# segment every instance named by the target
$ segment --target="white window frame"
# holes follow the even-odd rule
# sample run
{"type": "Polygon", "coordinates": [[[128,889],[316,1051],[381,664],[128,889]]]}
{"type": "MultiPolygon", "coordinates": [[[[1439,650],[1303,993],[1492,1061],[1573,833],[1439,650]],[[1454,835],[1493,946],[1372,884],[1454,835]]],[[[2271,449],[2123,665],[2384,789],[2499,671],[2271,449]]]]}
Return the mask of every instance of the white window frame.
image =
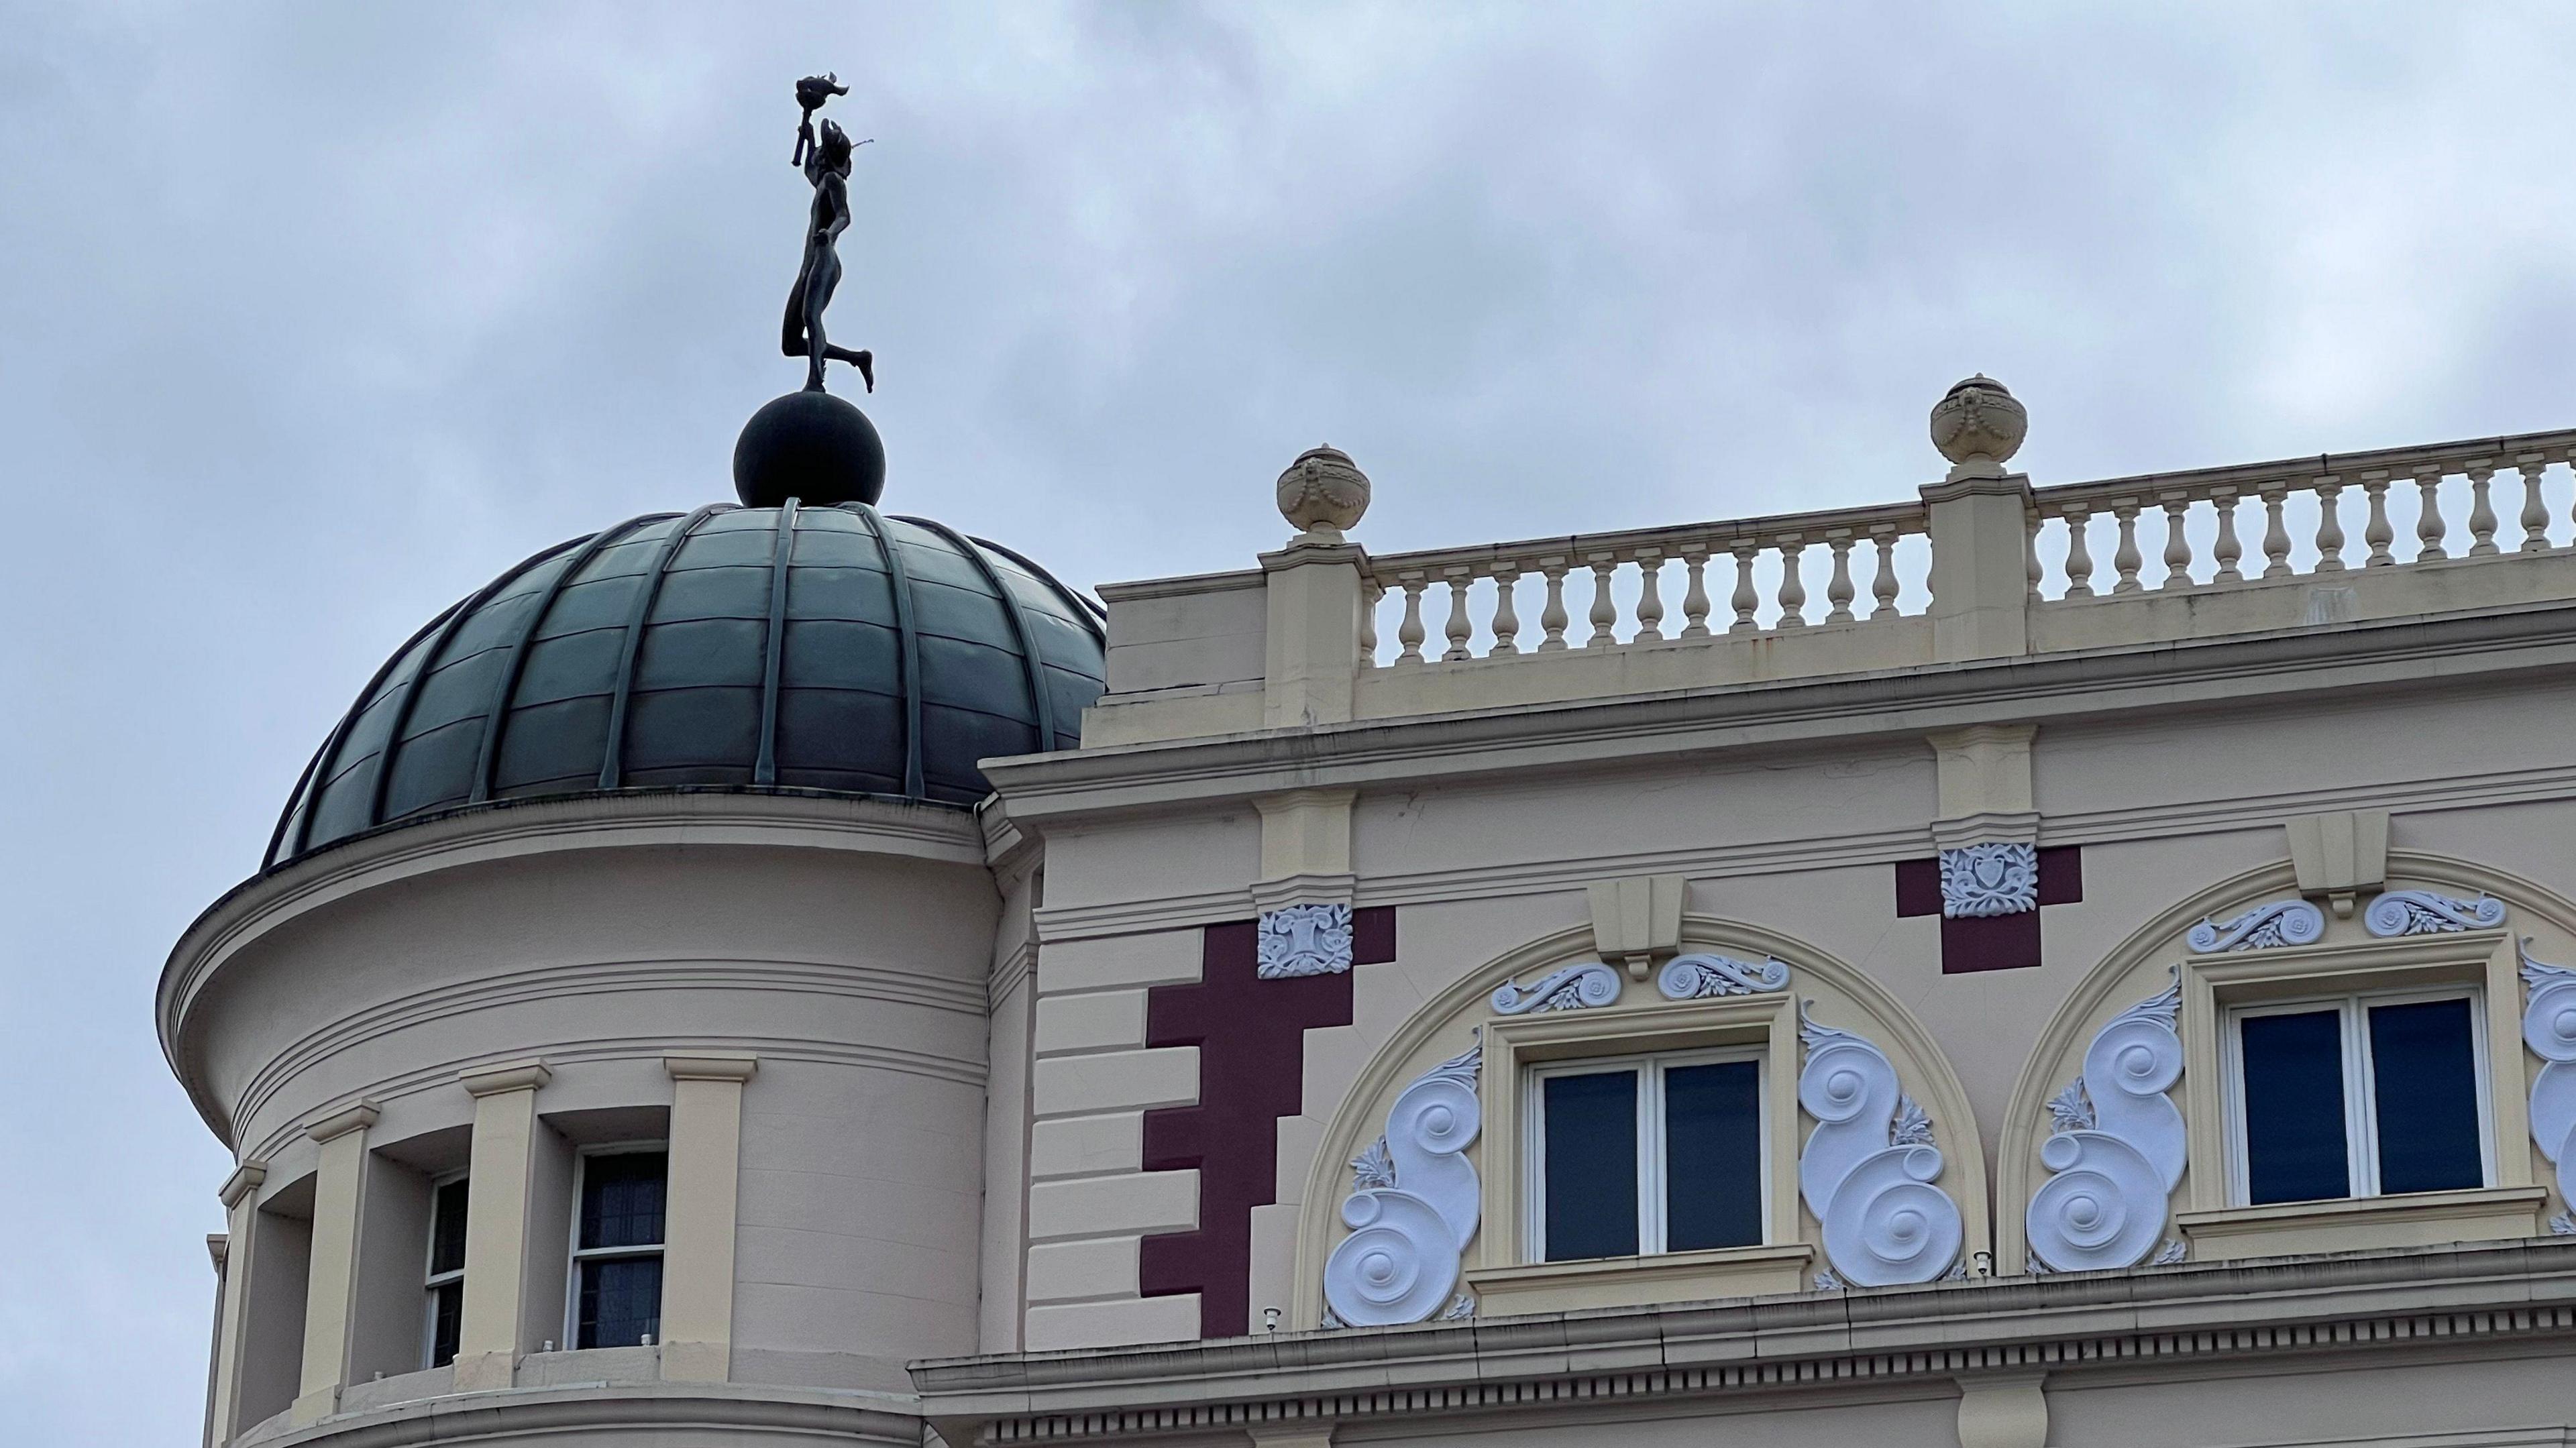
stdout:
{"type": "Polygon", "coordinates": [[[1772,1088],[1764,1068],[1768,1047],[1748,1046],[1665,1051],[1546,1061],[1525,1067],[1520,1084],[1523,1128],[1522,1239],[1528,1264],[1546,1264],[1545,1081],[1556,1077],[1630,1072],[1638,1077],[1636,1120],[1638,1237],[1638,1258],[1666,1255],[1668,1171],[1665,1149],[1665,1073],[1675,1068],[1724,1063],[1753,1063],[1755,1070],[1759,1179],[1754,1185],[1756,1215],[1763,1227],[1759,1240],[1743,1246],[1769,1245],[1772,1235],[1770,1201],[1772,1186],[1770,1095],[1772,1088]]]}
{"type": "Polygon", "coordinates": [[[465,1272],[462,1258],[457,1268],[443,1272],[434,1269],[437,1240],[439,1195],[444,1188],[469,1180],[468,1170],[459,1169],[430,1178],[426,1238],[423,1245],[423,1320],[420,1357],[423,1369],[436,1367],[438,1292],[445,1286],[462,1282],[465,1272]]]}
{"type": "Polygon", "coordinates": [[[567,1227],[568,1250],[562,1340],[566,1350],[575,1350],[578,1344],[580,1291],[585,1265],[597,1261],[650,1257],[663,1259],[667,1285],[667,1244],[670,1200],[669,1147],[667,1140],[648,1140],[580,1147],[576,1152],[567,1227]],[[664,1240],[656,1243],[606,1248],[582,1248],[580,1241],[583,1203],[589,1161],[597,1157],[658,1153],[665,1155],[664,1240]]]}
{"type": "Polygon", "coordinates": [[[2323,1201],[2357,1201],[2382,1197],[2377,1131],[2377,1106],[2367,1016],[2370,1007],[2465,999],[2469,1008],[2473,1094],[2477,1105],[2481,1174],[2476,1190],[2499,1184],[2484,987],[2461,984],[2429,987],[2354,990],[2226,1007],[2224,1016],[2222,1097],[2225,1114],[2229,1201],[2234,1206],[2251,1206],[2249,1146],[2245,1124],[2244,1063],[2241,1022],[2249,1017],[2313,1013],[2329,1007],[2337,1011],[2343,1075],[2348,1194],[2323,1201]]]}

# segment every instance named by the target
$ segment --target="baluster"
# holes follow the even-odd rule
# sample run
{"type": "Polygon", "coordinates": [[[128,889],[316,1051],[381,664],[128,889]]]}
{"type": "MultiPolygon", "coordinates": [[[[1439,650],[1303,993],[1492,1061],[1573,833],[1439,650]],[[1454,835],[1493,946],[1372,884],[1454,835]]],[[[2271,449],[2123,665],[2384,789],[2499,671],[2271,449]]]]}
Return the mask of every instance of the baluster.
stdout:
{"type": "Polygon", "coordinates": [[[1683,606],[1686,622],[1680,636],[1684,638],[1707,637],[1710,632],[1706,622],[1712,607],[1705,587],[1704,570],[1710,554],[1704,545],[1693,544],[1683,554],[1687,570],[1688,584],[1683,606]]]}
{"type": "Polygon", "coordinates": [[[2218,528],[2213,550],[2216,567],[2212,580],[2213,584],[2243,581],[2237,565],[2242,552],[2236,532],[2236,511],[2240,499],[2235,489],[2222,487],[2213,490],[2212,502],[2216,512],[2218,528]]]}
{"type": "Polygon", "coordinates": [[[1421,646],[1426,636],[1421,613],[1421,597],[1427,581],[1422,573],[1409,572],[1398,576],[1405,595],[1404,613],[1398,629],[1398,638],[1401,648],[1397,664],[1420,664],[1424,662],[1421,646]]]}
{"type": "Polygon", "coordinates": [[[1730,600],[1736,616],[1734,623],[1730,627],[1730,633],[1744,633],[1756,631],[1758,627],[1754,617],[1759,602],[1753,581],[1753,566],[1759,550],[1755,543],[1739,541],[1732,550],[1737,564],[1736,583],[1730,600]]]}
{"type": "Polygon", "coordinates": [[[1472,657],[1468,644],[1473,632],[1468,613],[1468,591],[1473,578],[1473,570],[1463,566],[1454,566],[1444,570],[1451,592],[1449,615],[1444,630],[1449,646],[1442,656],[1444,661],[1466,660],[1472,657]]]}
{"type": "Polygon", "coordinates": [[[2440,511],[2438,490],[2444,474],[2442,468],[2433,467],[2418,470],[2416,477],[2419,488],[2420,504],[2416,530],[2419,541],[2419,551],[2414,561],[2440,560],[2449,557],[2443,545],[2446,527],[2440,511]]]}
{"type": "Polygon", "coordinates": [[[2291,545],[2284,518],[2286,486],[2277,483],[2265,486],[2260,493],[2266,508],[2266,527],[2263,544],[2267,565],[2262,576],[2266,579],[2289,576],[2293,571],[2288,559],[2291,545]]]}
{"type": "Polygon", "coordinates": [[[2469,522],[2473,540],[2468,556],[2489,556],[2501,551],[2494,541],[2498,520],[2491,505],[2490,484],[2494,469],[2490,466],[2481,465],[2467,470],[2472,485],[2473,501],[2469,522]]]}
{"type": "Polygon", "coordinates": [[[2316,543],[2320,557],[2313,571],[2320,573],[2345,571],[2346,566],[2341,556],[2346,540],[2338,515],[2338,501],[2342,486],[2336,475],[2324,475],[2314,481],[2313,488],[2319,498],[2321,511],[2316,543]]]}
{"type": "Polygon", "coordinates": [[[2549,547],[2547,532],[2549,520],[2542,489],[2542,476],[2548,463],[2542,455],[2524,455],[2516,459],[2517,469],[2524,479],[2525,499],[2519,520],[2526,534],[2519,551],[2525,552],[2546,551],[2549,547]]]}
{"type": "Polygon", "coordinates": [[[2064,564],[2067,586],[2063,596],[2069,598],[2091,597],[2094,591],[2089,582],[2094,566],[2088,547],[2089,509],[2082,504],[2070,504],[2065,508],[2063,516],[2068,538],[2068,546],[2064,564]]]}
{"type": "Polygon", "coordinates": [[[1639,550],[1636,560],[1641,576],[1641,589],[1637,610],[1638,628],[1632,637],[1632,642],[1661,641],[1660,624],[1664,614],[1659,588],[1662,555],[1660,550],[1649,548],[1639,550]]]}
{"type": "Polygon", "coordinates": [[[2026,515],[2025,538],[2025,567],[2027,596],[2030,602],[2040,602],[2043,570],[2037,547],[2037,542],[2042,520],[2035,510],[2026,515]]]}
{"type": "Polygon", "coordinates": [[[1776,626],[1781,628],[1802,627],[1807,623],[1802,612],[1807,596],[1800,574],[1800,554],[1804,544],[1793,535],[1780,544],[1782,575],[1778,596],[1781,613],[1776,626]]]}
{"type": "Polygon", "coordinates": [[[1874,529],[1878,549],[1876,570],[1872,589],[1876,604],[1870,617],[1874,619],[1898,616],[1897,600],[1899,587],[1895,572],[1894,553],[1897,535],[1891,528],[1874,529]]]}
{"type": "Polygon", "coordinates": [[[2114,502],[2113,511],[2118,524],[2118,540],[2113,561],[2116,577],[2112,592],[2116,595],[2142,591],[2138,576],[2143,562],[2136,540],[2136,523],[2138,503],[2125,499],[2114,502]]]}
{"type": "Polygon", "coordinates": [[[1358,649],[1358,668],[1369,669],[1377,666],[1375,656],[1378,646],[1377,610],[1385,592],[1382,586],[1372,580],[1364,586],[1362,612],[1359,620],[1358,649]]]}
{"type": "Polygon", "coordinates": [[[1543,637],[1536,651],[1543,652],[1561,651],[1568,647],[1565,634],[1570,619],[1563,598],[1564,579],[1567,569],[1567,559],[1551,557],[1539,560],[1547,591],[1541,617],[1543,637]]]}
{"type": "Polygon", "coordinates": [[[2363,538],[2369,550],[2364,563],[2365,568],[2392,566],[2395,561],[2390,551],[2394,533],[2386,512],[2387,476],[2383,473],[2364,472],[2363,483],[2369,505],[2369,513],[2363,538]]]}
{"type": "Polygon", "coordinates": [[[2167,570],[2161,584],[2163,590],[2172,590],[2191,586],[2190,568],[2192,560],[2192,551],[2185,534],[2185,520],[2191,501],[2187,496],[2167,497],[2162,504],[2168,516],[2168,537],[2161,558],[2167,570]]]}
{"type": "Polygon", "coordinates": [[[1832,571],[1827,590],[1829,609],[1825,622],[1830,623],[1852,621],[1855,616],[1850,606],[1855,594],[1849,566],[1849,558],[1852,542],[1847,530],[1837,530],[1828,537],[1832,555],[1832,571]]]}
{"type": "Polygon", "coordinates": [[[1520,622],[1515,607],[1515,592],[1517,580],[1520,575],[1516,562],[1506,562],[1497,566],[1492,575],[1496,586],[1496,604],[1491,623],[1494,639],[1487,656],[1514,655],[1520,652],[1516,642],[1520,622]]]}
{"type": "Polygon", "coordinates": [[[1593,555],[1590,564],[1595,576],[1594,594],[1589,612],[1589,620],[1594,629],[1586,647],[1600,648],[1613,646],[1616,642],[1613,630],[1616,614],[1611,594],[1613,573],[1618,564],[1614,555],[1593,555]]]}

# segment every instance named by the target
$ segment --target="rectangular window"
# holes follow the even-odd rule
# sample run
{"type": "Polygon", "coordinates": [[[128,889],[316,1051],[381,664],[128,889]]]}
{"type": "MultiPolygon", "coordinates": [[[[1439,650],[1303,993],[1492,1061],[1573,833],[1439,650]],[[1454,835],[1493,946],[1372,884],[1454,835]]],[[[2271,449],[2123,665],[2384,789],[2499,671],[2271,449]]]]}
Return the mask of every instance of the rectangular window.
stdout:
{"type": "Polygon", "coordinates": [[[1759,1053],[1702,1051],[1536,1067],[1531,1073],[1527,1113],[1530,1119],[1531,1239],[1536,1261],[1565,1261],[1754,1245],[1763,1241],[1764,1130],[1759,1053]]]}
{"type": "Polygon", "coordinates": [[[624,1150],[583,1155],[575,1240],[574,1345],[580,1348],[633,1346],[658,1337],[667,1156],[663,1151],[624,1150]]]}
{"type": "Polygon", "coordinates": [[[2492,1181],[2481,1018],[2474,992],[2365,994],[2239,1009],[2232,1015],[2230,1039],[2235,1164],[2245,1203],[2255,1205],[2477,1188],[2492,1181]]]}
{"type": "Polygon", "coordinates": [[[426,1366],[434,1368],[452,1363],[458,1347],[464,1277],[468,1180],[460,1177],[434,1184],[426,1269],[426,1366]]]}

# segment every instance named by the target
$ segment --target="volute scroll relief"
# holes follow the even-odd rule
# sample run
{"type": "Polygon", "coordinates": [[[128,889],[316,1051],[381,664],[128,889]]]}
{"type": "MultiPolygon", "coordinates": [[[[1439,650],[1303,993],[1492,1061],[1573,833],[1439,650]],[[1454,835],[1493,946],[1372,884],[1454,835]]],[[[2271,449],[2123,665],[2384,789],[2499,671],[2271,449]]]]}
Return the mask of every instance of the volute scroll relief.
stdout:
{"type": "Polygon", "coordinates": [[[2539,1150],[2556,1167],[2556,1182],[2564,1211],[2549,1221],[2556,1235],[2576,1235],[2576,969],[2538,962],[2529,954],[2529,937],[2517,941],[2521,977],[2528,990],[2522,1026],[2524,1043],[2545,1062],[2532,1080],[2529,1102],[2529,1129],[2539,1150]]]}
{"type": "Polygon", "coordinates": [[[2262,903],[2222,923],[2206,917],[2186,933],[2186,944],[2191,951],[2200,955],[2311,945],[2322,939],[2326,929],[2323,912],[2305,900],[2293,898],[2262,903]]]}
{"type": "Polygon", "coordinates": [[[2027,1239],[2037,1268],[2062,1272],[2130,1267],[2148,1259],[2179,1260],[2175,1242],[2155,1251],[2166,1226],[2170,1196],[2180,1181],[2187,1157],[2184,1118],[2167,1093],[2183,1072],[2183,1052],[2176,1026],[2180,1005],[2179,971],[2174,985],[2117,1015],[2098,1032],[2085,1053],[2082,1074],[2048,1104],[2057,1130],[2041,1148],[2042,1162],[2053,1174],[2033,1195],[2026,1216],[2027,1239]]]}
{"type": "Polygon", "coordinates": [[[1959,1263],[1965,1228],[1958,1205],[1935,1183],[1945,1166],[1927,1114],[1901,1088],[1894,1066],[1875,1044],[1854,1033],[1817,1024],[1801,1009],[1800,1035],[1807,1054],[1797,1087],[1800,1103],[1819,1123],[1804,1145],[1799,1164],[1801,1194],[1822,1225],[1829,1270],[1818,1275],[1820,1289],[1927,1282],[1947,1274],[1959,1263]]]}
{"type": "Polygon", "coordinates": [[[1437,1314],[1472,1312],[1472,1304],[1456,1295],[1463,1251],[1478,1230],[1482,1183],[1464,1154],[1482,1127],[1478,1091],[1482,1043],[1416,1077],[1389,1109],[1384,1135],[1351,1162],[1355,1185],[1340,1211],[1352,1233],[1333,1249],[1324,1266],[1324,1293],[1331,1322],[1354,1326],[1383,1326],[1423,1321],[1437,1314]]]}

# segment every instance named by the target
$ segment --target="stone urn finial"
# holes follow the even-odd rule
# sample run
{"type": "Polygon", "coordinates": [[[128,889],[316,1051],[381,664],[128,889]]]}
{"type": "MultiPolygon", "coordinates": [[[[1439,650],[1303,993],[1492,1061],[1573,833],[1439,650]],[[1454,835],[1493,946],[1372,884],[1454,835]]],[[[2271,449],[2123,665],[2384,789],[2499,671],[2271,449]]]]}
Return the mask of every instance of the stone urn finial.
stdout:
{"type": "Polygon", "coordinates": [[[1277,504],[1285,519],[1301,530],[1297,542],[1341,543],[1345,530],[1355,525],[1366,512],[1371,496],[1371,482],[1346,453],[1325,444],[1303,452],[1277,479],[1277,504]]]}
{"type": "Polygon", "coordinates": [[[1979,374],[1955,384],[1930,412],[1930,436],[1936,447],[1952,464],[1948,479],[2004,476],[2003,464],[2013,456],[2027,435],[2027,410],[1998,382],[1979,374]]]}

